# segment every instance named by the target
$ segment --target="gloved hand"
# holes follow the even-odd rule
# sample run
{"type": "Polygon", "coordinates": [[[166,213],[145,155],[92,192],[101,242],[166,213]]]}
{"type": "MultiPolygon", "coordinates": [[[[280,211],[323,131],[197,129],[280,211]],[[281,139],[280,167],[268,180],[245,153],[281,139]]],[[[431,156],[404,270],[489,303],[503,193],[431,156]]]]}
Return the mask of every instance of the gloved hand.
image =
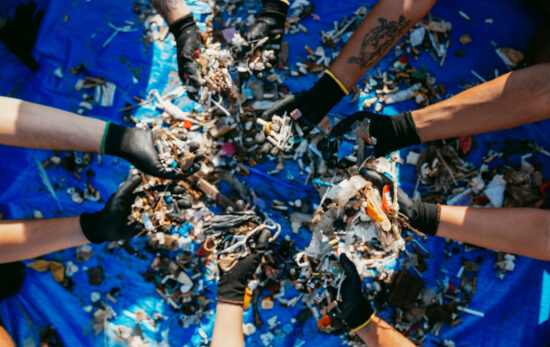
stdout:
{"type": "Polygon", "coordinates": [[[245,36],[247,41],[253,45],[254,41],[259,41],[265,37],[269,37],[271,43],[276,44],[280,44],[281,42],[285,27],[286,17],[289,6],[288,2],[284,2],[280,0],[263,0],[263,5],[262,12],[256,17],[252,26],[250,26],[245,36]]]}
{"type": "Polygon", "coordinates": [[[262,118],[269,119],[274,115],[282,116],[287,111],[289,115],[294,109],[299,109],[302,115],[298,120],[306,133],[318,124],[323,118],[343,97],[349,93],[333,75],[327,69],[324,74],[315,84],[311,89],[288,95],[278,101],[270,108],[262,113],[262,118]]]}
{"type": "Polygon", "coordinates": [[[371,320],[375,314],[374,310],[363,294],[361,287],[362,281],[353,263],[349,260],[345,254],[340,255],[340,261],[345,273],[345,278],[342,284],[341,291],[341,300],[339,306],[343,320],[345,321],[352,331],[356,331],[367,325],[371,320]]]}
{"type": "Polygon", "coordinates": [[[6,298],[13,296],[19,292],[24,282],[26,275],[26,266],[21,262],[13,262],[7,263],[0,264],[0,277],[3,283],[0,287],[0,301],[6,298]]]}
{"type": "Polygon", "coordinates": [[[268,241],[271,236],[271,232],[265,228],[257,238],[255,249],[246,257],[238,262],[231,270],[226,273],[222,273],[218,285],[217,300],[228,303],[241,305],[244,304],[245,291],[247,287],[248,281],[260,263],[263,255],[268,250],[268,241]]]}
{"type": "Polygon", "coordinates": [[[173,22],[170,26],[170,32],[174,35],[177,45],[177,56],[179,75],[183,83],[187,82],[197,90],[193,92],[188,91],[188,94],[192,99],[197,100],[199,88],[205,83],[201,77],[197,65],[196,60],[199,56],[200,52],[200,46],[202,42],[202,37],[191,13],[173,22]]]}
{"type": "MultiPolygon", "coordinates": [[[[426,234],[431,236],[435,236],[439,225],[439,212],[440,208],[438,204],[427,203],[419,201],[414,201],[399,187],[396,194],[399,205],[399,211],[409,219],[409,224],[413,227],[426,234]]],[[[384,185],[393,186],[392,182],[385,176],[373,170],[362,168],[359,173],[367,180],[371,182],[382,192],[384,185]]]]}
{"type": "Polygon", "coordinates": [[[36,41],[40,25],[44,15],[44,10],[38,11],[35,16],[36,5],[33,1],[27,4],[19,4],[16,9],[13,19],[9,19],[6,15],[0,21],[0,39],[9,50],[14,54],[28,67],[33,71],[37,71],[39,66],[35,59],[30,55],[36,41]]]}
{"type": "Polygon", "coordinates": [[[131,206],[135,198],[133,192],[141,182],[141,176],[133,176],[124,182],[114,194],[108,200],[103,210],[93,213],[83,213],[80,217],[80,225],[84,235],[90,241],[98,244],[107,241],[116,241],[130,238],[137,234],[140,230],[134,224],[128,225],[128,217],[131,212],[131,206]]]}
{"type": "Polygon", "coordinates": [[[102,145],[102,153],[119,156],[125,159],[131,163],[138,169],[147,174],[162,178],[171,179],[182,179],[187,175],[194,173],[200,169],[200,164],[196,161],[185,175],[179,174],[172,168],[166,168],[160,161],[154,143],[154,138],[155,134],[151,131],[143,129],[126,127],[111,123],[108,123],[105,130],[104,141],[102,145]]]}
{"type": "Polygon", "coordinates": [[[339,137],[351,130],[356,122],[360,122],[366,119],[370,120],[369,130],[363,130],[364,134],[368,132],[368,136],[362,139],[370,145],[374,145],[374,153],[377,157],[385,155],[395,150],[412,145],[421,143],[413,120],[410,112],[404,112],[395,116],[386,116],[364,111],[354,113],[336,124],[330,134],[330,137],[339,137]],[[372,137],[376,138],[376,144],[372,143],[368,137],[372,137]]]}

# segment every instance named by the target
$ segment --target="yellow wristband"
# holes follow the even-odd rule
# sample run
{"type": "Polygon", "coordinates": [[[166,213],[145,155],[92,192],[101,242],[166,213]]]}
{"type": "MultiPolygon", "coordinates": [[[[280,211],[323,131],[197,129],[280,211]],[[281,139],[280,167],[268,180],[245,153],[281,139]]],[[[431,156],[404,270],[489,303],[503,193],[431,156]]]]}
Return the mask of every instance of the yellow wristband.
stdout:
{"type": "Polygon", "coordinates": [[[377,312],[373,312],[369,319],[359,326],[355,328],[351,329],[351,331],[356,332],[364,327],[369,324],[372,320],[376,313],[377,312]]]}
{"type": "Polygon", "coordinates": [[[289,5],[289,1],[287,0],[279,0],[282,2],[288,5],[289,5]]]}
{"type": "Polygon", "coordinates": [[[348,89],[344,86],[342,82],[330,71],[328,69],[324,71],[325,73],[326,74],[330,76],[338,85],[345,94],[346,95],[350,94],[349,93],[348,89]]]}

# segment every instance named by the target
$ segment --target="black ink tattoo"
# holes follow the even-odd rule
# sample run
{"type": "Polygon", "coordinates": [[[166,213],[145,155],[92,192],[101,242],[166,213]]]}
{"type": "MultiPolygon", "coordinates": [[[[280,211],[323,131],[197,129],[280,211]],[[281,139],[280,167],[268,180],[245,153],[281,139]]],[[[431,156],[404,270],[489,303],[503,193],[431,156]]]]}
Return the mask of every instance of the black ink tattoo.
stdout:
{"type": "Polygon", "coordinates": [[[357,64],[362,68],[367,68],[385,53],[393,44],[396,39],[400,37],[410,24],[412,22],[401,15],[397,21],[389,21],[384,18],[379,18],[380,25],[368,32],[364,37],[362,42],[360,51],[358,56],[351,57],[347,60],[347,64],[357,64]]]}
{"type": "Polygon", "coordinates": [[[168,15],[172,10],[177,9],[180,3],[184,3],[185,5],[185,0],[150,0],[150,1],[152,5],[159,13],[163,18],[167,18],[168,15]]]}

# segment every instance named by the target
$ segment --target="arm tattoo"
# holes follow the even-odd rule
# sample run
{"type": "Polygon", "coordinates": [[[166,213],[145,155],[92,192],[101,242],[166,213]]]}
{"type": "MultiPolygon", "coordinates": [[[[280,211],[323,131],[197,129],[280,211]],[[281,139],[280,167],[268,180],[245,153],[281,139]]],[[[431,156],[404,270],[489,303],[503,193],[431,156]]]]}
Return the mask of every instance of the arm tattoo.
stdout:
{"type": "Polygon", "coordinates": [[[357,64],[362,68],[366,68],[369,66],[382,56],[393,44],[395,40],[401,36],[404,30],[410,25],[411,21],[406,19],[402,14],[397,21],[389,21],[384,18],[378,18],[380,24],[365,35],[361,44],[361,48],[358,56],[353,56],[347,59],[347,64],[357,64]]]}
{"type": "Polygon", "coordinates": [[[185,0],[150,0],[150,1],[152,5],[159,13],[163,18],[167,18],[168,14],[169,13],[173,10],[177,9],[181,3],[185,4],[185,0]]]}

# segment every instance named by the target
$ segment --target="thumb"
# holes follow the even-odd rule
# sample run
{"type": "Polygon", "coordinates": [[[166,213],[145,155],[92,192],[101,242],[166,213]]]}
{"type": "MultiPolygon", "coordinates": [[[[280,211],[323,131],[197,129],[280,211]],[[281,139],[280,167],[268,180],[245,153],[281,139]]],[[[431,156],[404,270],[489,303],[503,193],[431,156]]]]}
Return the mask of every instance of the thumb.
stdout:
{"type": "Polygon", "coordinates": [[[374,170],[365,168],[360,169],[360,174],[368,181],[369,181],[374,185],[375,185],[381,192],[385,184],[391,184],[391,182],[388,178],[374,170]]]}
{"type": "Polygon", "coordinates": [[[271,236],[271,233],[269,229],[263,229],[258,237],[256,245],[256,251],[260,252],[264,252],[267,251],[268,246],[268,242],[271,236]]]}
{"type": "Polygon", "coordinates": [[[133,192],[139,185],[142,181],[142,177],[138,175],[134,175],[127,179],[119,188],[117,192],[117,194],[121,197],[130,196],[133,192]]]}

